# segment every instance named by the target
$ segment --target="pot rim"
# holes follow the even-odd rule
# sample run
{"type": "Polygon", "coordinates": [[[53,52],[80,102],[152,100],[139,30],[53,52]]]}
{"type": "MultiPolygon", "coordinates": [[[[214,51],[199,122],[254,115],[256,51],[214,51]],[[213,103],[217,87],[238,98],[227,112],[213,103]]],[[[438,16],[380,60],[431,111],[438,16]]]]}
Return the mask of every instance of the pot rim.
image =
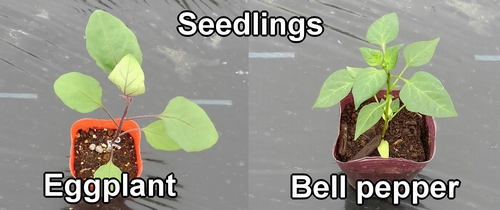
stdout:
{"type": "MultiPolygon", "coordinates": [[[[74,136],[79,129],[86,129],[92,127],[89,125],[84,125],[89,122],[94,122],[93,127],[109,128],[116,129],[116,127],[111,119],[82,118],[74,122],[70,130],[71,143],[70,147],[69,166],[70,172],[73,177],[76,178],[74,167],[74,161],[75,153],[73,148],[75,143],[75,138],[74,136]]],[[[143,166],[140,147],[141,135],[141,130],[135,130],[128,133],[134,138],[134,146],[136,154],[137,164],[138,169],[137,174],[137,178],[142,174],[143,166]]],[[[141,128],[134,120],[126,120],[123,124],[122,130],[126,131],[135,128],[141,128]]],[[[120,123],[121,118],[113,118],[118,123],[120,123]]]]}

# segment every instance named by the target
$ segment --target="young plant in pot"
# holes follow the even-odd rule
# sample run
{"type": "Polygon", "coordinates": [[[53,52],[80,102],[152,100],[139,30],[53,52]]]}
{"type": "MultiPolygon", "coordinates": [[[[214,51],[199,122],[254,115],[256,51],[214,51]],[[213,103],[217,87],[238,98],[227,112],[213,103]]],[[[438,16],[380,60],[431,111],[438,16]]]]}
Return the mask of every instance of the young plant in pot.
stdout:
{"type": "Polygon", "coordinates": [[[130,179],[140,176],[142,171],[142,162],[140,154],[140,144],[141,130],[145,134],[147,142],[154,148],[158,150],[173,151],[182,149],[188,152],[198,152],[212,147],[218,141],[218,133],[209,117],[202,108],[184,97],[178,96],[170,100],[164,111],[159,114],[128,117],[127,113],[134,97],[145,93],[145,82],[144,73],[141,67],[142,61],[142,53],[135,35],[122,21],[108,13],[97,9],[90,17],[85,32],[87,49],[89,54],[107,74],[108,79],[120,89],[125,108],[120,118],[113,118],[111,114],[104,106],[102,102],[102,89],[98,81],[92,77],[78,72],[72,72],[61,75],[54,83],[54,90],[57,96],[70,108],[82,113],[88,113],[101,108],[109,119],[103,120],[85,118],[74,123],[71,129],[70,168],[71,174],[76,178],[116,178],[121,181],[122,172],[127,172],[130,179]],[[134,121],[143,118],[158,118],[158,120],[142,128],[134,121]]]}
{"type": "Polygon", "coordinates": [[[340,102],[340,117],[339,132],[333,148],[333,156],[341,169],[347,176],[348,183],[354,187],[357,180],[370,180],[374,183],[380,180],[412,180],[435,155],[435,145],[436,127],[433,117],[452,117],[457,116],[452,100],[440,81],[433,75],[424,71],[418,71],[408,78],[402,76],[409,67],[418,67],[430,62],[440,38],[427,41],[421,41],[408,44],[403,51],[405,65],[399,73],[392,71],[396,66],[400,50],[404,44],[387,45],[399,35],[399,21],[395,12],[383,16],[369,26],[366,36],[366,40],[373,45],[377,45],[380,49],[375,49],[364,47],[358,48],[369,67],[363,68],[348,67],[333,73],[327,78],[322,87],[313,108],[328,108],[340,102]],[[397,85],[399,81],[405,82],[402,86],[397,85]]]}

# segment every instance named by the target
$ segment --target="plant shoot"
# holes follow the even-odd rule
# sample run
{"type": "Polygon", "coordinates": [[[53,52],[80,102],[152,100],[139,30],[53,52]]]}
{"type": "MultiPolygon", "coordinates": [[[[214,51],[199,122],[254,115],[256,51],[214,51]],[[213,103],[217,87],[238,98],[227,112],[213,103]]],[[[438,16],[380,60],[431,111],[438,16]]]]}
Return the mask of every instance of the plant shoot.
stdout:
{"type": "MultiPolygon", "coordinates": [[[[122,172],[112,161],[114,147],[120,148],[120,137],[133,130],[123,131],[121,129],[125,120],[148,118],[158,118],[158,120],[141,129],[145,134],[148,143],[154,148],[158,150],[173,151],[182,149],[188,152],[198,152],[212,147],[217,141],[219,136],[212,121],[201,107],[182,96],[178,96],[170,100],[163,112],[156,115],[150,115],[127,117],[127,113],[134,97],[146,93],[144,72],[141,67],[142,61],[142,54],[136,36],[122,21],[108,13],[97,9],[90,17],[85,31],[86,39],[86,45],[89,55],[95,60],[97,65],[109,74],[107,78],[120,89],[124,103],[124,109],[119,122],[114,121],[117,131],[113,139],[107,141],[111,156],[108,163],[99,167],[94,174],[94,178],[120,178],[122,172]]],[[[68,107],[81,113],[88,113],[101,108],[112,121],[114,119],[111,114],[104,106],[102,102],[102,89],[98,81],[92,77],[78,72],[70,72],[60,76],[54,83],[54,90],[56,94],[68,107]]]]}
{"type": "Polygon", "coordinates": [[[382,118],[384,122],[383,131],[377,148],[382,157],[389,158],[389,145],[384,139],[390,120],[401,110],[405,108],[409,111],[436,117],[452,117],[457,116],[452,100],[440,81],[431,74],[424,71],[418,71],[408,78],[402,76],[409,67],[418,67],[428,63],[433,56],[440,38],[430,40],[411,43],[404,48],[403,55],[406,63],[400,74],[394,74],[393,69],[396,67],[400,50],[404,44],[387,45],[399,35],[399,21],[395,12],[383,16],[369,26],[365,39],[370,43],[380,48],[374,49],[360,46],[359,51],[369,67],[363,68],[346,67],[333,73],[327,78],[322,87],[313,108],[326,108],[337,104],[351,92],[353,96],[355,108],[358,109],[362,103],[371,98],[376,100],[362,107],[359,112],[356,124],[354,140],[373,126],[382,118]],[[404,82],[399,94],[399,99],[395,99],[391,94],[392,90],[399,88],[397,84],[400,80],[404,82]],[[375,95],[385,87],[385,96],[379,100],[375,95]],[[402,107],[399,100],[403,103],[402,107]]]}

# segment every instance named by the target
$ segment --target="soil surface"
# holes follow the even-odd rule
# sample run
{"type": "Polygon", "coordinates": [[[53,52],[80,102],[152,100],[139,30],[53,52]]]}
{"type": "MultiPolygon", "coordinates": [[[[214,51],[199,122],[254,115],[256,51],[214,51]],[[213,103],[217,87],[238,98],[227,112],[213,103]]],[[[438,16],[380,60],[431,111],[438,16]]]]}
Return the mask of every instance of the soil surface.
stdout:
{"type": "MultiPolygon", "coordinates": [[[[74,167],[76,173],[76,177],[84,179],[93,177],[94,173],[100,166],[105,164],[109,161],[111,154],[110,150],[107,152],[108,145],[107,140],[113,139],[116,129],[89,128],[89,129],[85,131],[81,129],[76,133],[76,141],[74,145],[75,154],[74,167]],[[92,143],[97,147],[99,146],[103,148],[102,153],[98,152],[101,149],[93,148],[92,143]]],[[[138,169],[134,141],[131,135],[128,133],[120,137],[120,142],[115,144],[119,145],[121,148],[113,146],[113,164],[122,170],[122,172],[128,172],[130,179],[137,177],[138,169]]]]}
{"type": "MultiPolygon", "coordinates": [[[[405,107],[389,122],[389,126],[384,139],[389,142],[389,156],[392,158],[402,158],[420,162],[427,161],[429,152],[428,139],[428,132],[425,120],[425,115],[408,111],[405,107]]],[[[371,102],[364,102],[356,111],[353,104],[348,104],[341,114],[338,157],[340,161],[345,162],[367,156],[380,156],[376,148],[379,143],[385,121],[381,118],[379,122],[363,134],[355,141],[353,141],[356,122],[359,111],[365,105],[371,102]],[[365,152],[370,144],[375,146],[374,151],[354,158],[358,152],[360,152],[366,145],[365,152]]]]}

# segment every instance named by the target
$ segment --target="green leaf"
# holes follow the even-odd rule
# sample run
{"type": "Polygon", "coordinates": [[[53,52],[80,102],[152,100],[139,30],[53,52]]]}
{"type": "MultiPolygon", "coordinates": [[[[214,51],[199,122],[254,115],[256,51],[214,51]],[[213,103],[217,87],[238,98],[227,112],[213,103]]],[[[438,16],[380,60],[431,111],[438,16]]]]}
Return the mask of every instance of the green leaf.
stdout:
{"type": "Polygon", "coordinates": [[[358,137],[369,129],[377,123],[381,118],[383,113],[382,104],[376,103],[378,102],[373,102],[369,104],[362,107],[358,115],[355,131],[355,136],[354,140],[357,140],[358,137]]]}
{"type": "Polygon", "coordinates": [[[346,68],[349,72],[349,73],[353,79],[355,79],[357,75],[357,73],[358,73],[364,69],[365,68],[359,68],[346,66],[346,68]]]}
{"type": "Polygon", "coordinates": [[[390,105],[390,107],[393,113],[399,110],[400,106],[400,102],[399,98],[394,100],[393,100],[390,105]]]}
{"type": "Polygon", "coordinates": [[[441,38],[436,38],[436,39],[428,41],[422,41],[409,44],[404,50],[403,54],[406,62],[407,67],[411,66],[416,67],[423,65],[429,62],[433,56],[437,45],[440,39],[441,38]]]}
{"type": "Polygon", "coordinates": [[[354,82],[352,89],[352,93],[354,98],[355,107],[357,110],[361,103],[362,103],[369,98],[374,96],[378,92],[379,92],[386,82],[387,77],[387,73],[383,70],[378,70],[372,67],[368,67],[358,73],[354,82]]]}
{"type": "Polygon", "coordinates": [[[135,35],[121,20],[106,12],[101,10],[96,10],[91,15],[87,24],[85,32],[86,40],[86,45],[88,52],[93,59],[96,60],[97,65],[107,72],[110,73],[124,56],[128,54],[132,54],[137,59],[139,64],[142,64],[142,53],[135,35]]]}
{"type": "Polygon", "coordinates": [[[140,65],[133,55],[129,54],[125,55],[112,72],[109,74],[108,79],[112,81],[126,96],[136,96],[145,93],[144,77],[144,73],[140,65]]]}
{"type": "Polygon", "coordinates": [[[212,122],[203,109],[196,104],[181,96],[177,96],[170,101],[166,108],[160,116],[160,117],[164,122],[169,136],[183,149],[187,152],[195,152],[204,150],[210,148],[217,142],[219,135],[212,122]]]}
{"type": "Polygon", "coordinates": [[[344,98],[348,95],[354,82],[354,77],[352,77],[349,71],[345,69],[343,69],[335,72],[330,75],[325,81],[321,89],[318,97],[312,109],[316,108],[323,108],[330,107],[340,102],[344,98]]]}
{"type": "Polygon", "coordinates": [[[151,146],[157,150],[174,151],[181,149],[181,148],[173,139],[168,136],[168,133],[164,123],[163,120],[158,120],[148,125],[148,126],[142,129],[146,136],[146,139],[151,146]]]}
{"type": "Polygon", "coordinates": [[[393,40],[398,36],[399,30],[399,22],[396,13],[392,13],[385,15],[380,18],[370,25],[367,32],[366,38],[371,44],[376,44],[382,47],[393,40]]]}
{"type": "Polygon", "coordinates": [[[398,60],[399,51],[403,45],[404,44],[398,44],[400,45],[395,45],[390,47],[387,49],[383,58],[384,58],[384,62],[386,66],[385,69],[388,71],[390,71],[395,68],[396,65],[398,60]]]}
{"type": "Polygon", "coordinates": [[[359,49],[363,57],[369,66],[379,66],[381,63],[383,58],[383,53],[379,50],[377,50],[369,48],[364,47],[360,47],[359,49]]]}
{"type": "MultiPolygon", "coordinates": [[[[110,160],[109,162],[104,165],[100,166],[95,172],[94,175],[94,179],[98,178],[101,180],[103,180],[105,178],[115,178],[120,182],[121,182],[121,178],[122,172],[118,167],[114,165],[112,161],[110,160]]],[[[112,190],[114,189],[113,185],[110,185],[110,189],[112,190]]]]}
{"type": "Polygon", "coordinates": [[[410,79],[405,81],[407,83],[402,88],[400,92],[400,98],[406,106],[406,109],[413,112],[419,112],[419,113],[436,117],[453,117],[458,115],[455,109],[451,99],[448,93],[444,88],[441,82],[435,77],[429,73],[421,71],[414,74],[410,79]]]}
{"type": "Polygon", "coordinates": [[[102,95],[102,89],[99,82],[92,77],[78,72],[71,72],[60,76],[54,83],[54,90],[56,94],[63,102],[68,107],[81,113],[88,113],[94,111],[94,110],[103,106],[101,101],[102,95]]]}
{"type": "Polygon", "coordinates": [[[386,140],[382,140],[377,148],[377,149],[379,153],[382,158],[388,158],[389,156],[389,144],[386,140]]]}

